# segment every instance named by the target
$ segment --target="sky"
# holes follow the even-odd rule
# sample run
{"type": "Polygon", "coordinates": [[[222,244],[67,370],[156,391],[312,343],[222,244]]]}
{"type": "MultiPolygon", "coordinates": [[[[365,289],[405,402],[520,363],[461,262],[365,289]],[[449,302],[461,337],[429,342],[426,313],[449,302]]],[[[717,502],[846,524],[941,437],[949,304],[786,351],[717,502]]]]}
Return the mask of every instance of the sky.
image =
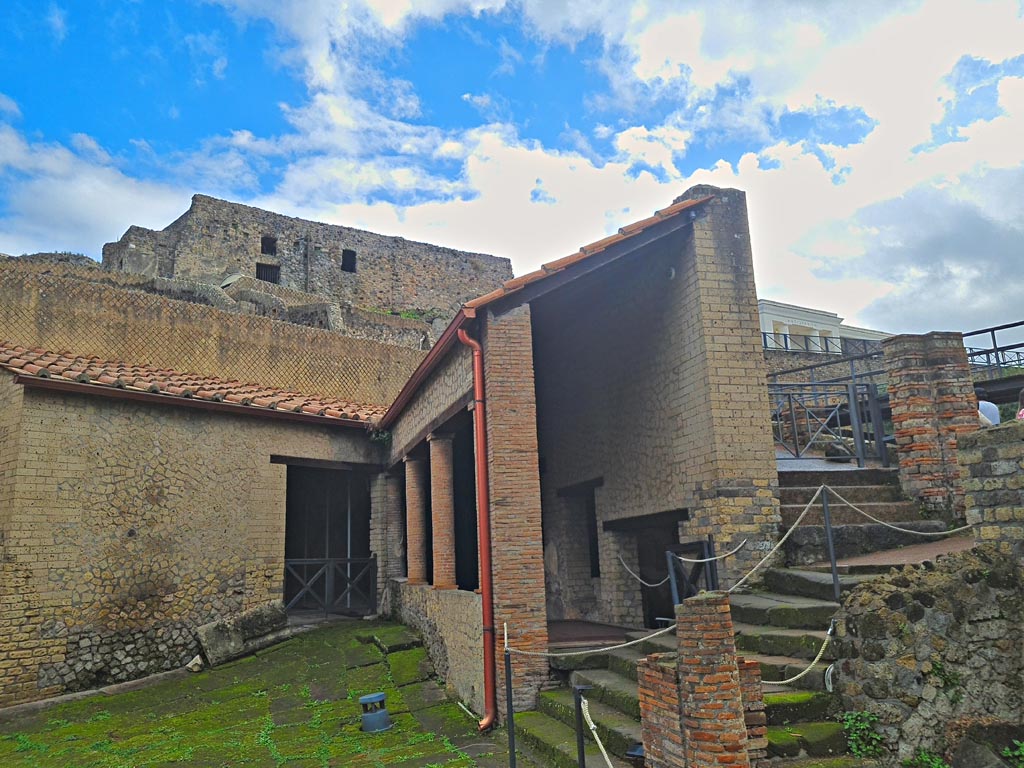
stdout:
{"type": "Polygon", "coordinates": [[[852,324],[894,332],[974,329],[1024,318],[1024,0],[635,0],[4,0],[0,18],[0,252],[73,251],[99,258],[103,243],[117,239],[132,223],[160,230],[187,209],[191,195],[200,192],[288,214],[511,258],[516,275],[571,252],[667,205],[694,183],[740,188],[747,193],[758,296],[837,312],[852,324]]]}

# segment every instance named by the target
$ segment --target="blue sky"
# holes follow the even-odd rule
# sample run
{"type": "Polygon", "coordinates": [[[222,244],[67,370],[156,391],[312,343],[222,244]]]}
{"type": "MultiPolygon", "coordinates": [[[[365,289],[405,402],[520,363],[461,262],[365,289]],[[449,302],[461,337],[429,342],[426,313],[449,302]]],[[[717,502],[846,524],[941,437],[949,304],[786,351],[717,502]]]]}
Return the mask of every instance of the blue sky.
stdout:
{"type": "Polygon", "coordinates": [[[1024,11],[1020,0],[812,2],[801,0],[702,2],[530,0],[176,0],[7,0],[0,16],[0,253],[71,249],[94,256],[132,223],[161,228],[186,209],[192,193],[203,192],[296,215],[511,257],[519,274],[665,205],[694,182],[740,187],[748,193],[759,295],[835,311],[852,322],[895,331],[962,329],[1022,319],[1015,281],[1024,257],[1024,11]]]}

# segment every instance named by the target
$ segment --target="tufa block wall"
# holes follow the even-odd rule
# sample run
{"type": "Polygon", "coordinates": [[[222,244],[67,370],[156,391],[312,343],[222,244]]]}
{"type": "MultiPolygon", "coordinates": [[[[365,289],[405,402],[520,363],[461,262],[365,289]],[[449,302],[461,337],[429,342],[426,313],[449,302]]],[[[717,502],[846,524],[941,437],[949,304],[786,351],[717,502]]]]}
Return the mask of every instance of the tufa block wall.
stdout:
{"type": "Polygon", "coordinates": [[[644,620],[640,585],[621,566],[619,556],[636,572],[638,568],[637,534],[600,531],[605,521],[679,509],[689,510],[690,520],[679,527],[681,541],[714,535],[719,553],[748,539],[748,547],[720,565],[724,585],[748,570],[773,543],[778,532],[777,477],[743,194],[734,190],[699,188],[687,197],[718,194],[688,228],[533,302],[537,376],[537,401],[547,553],[548,603],[552,618],[579,618],[625,624],[644,620]],[[558,490],[599,478],[604,482],[595,490],[599,535],[600,578],[592,578],[580,506],[571,498],[559,498],[558,490]]]}
{"type": "Polygon", "coordinates": [[[232,314],[209,307],[43,273],[12,270],[0,282],[0,338],[33,347],[149,364],[298,391],[340,397],[367,404],[390,403],[423,356],[422,352],[259,317],[232,314]]]}
{"type": "Polygon", "coordinates": [[[882,341],[884,361],[889,377],[889,395],[899,462],[899,475],[904,492],[932,512],[960,517],[965,509],[957,453],[958,437],[979,429],[978,408],[969,366],[960,333],[933,332],[925,335],[898,335],[882,341]]]}
{"type": "Polygon", "coordinates": [[[161,232],[133,226],[116,242],[103,246],[103,264],[107,269],[158,276],[193,279],[217,285],[234,272],[255,277],[257,263],[280,267],[280,285],[362,307],[407,310],[437,310],[447,319],[463,300],[487,293],[512,276],[510,260],[482,254],[472,253],[336,225],[308,221],[202,195],[194,195],[189,210],[161,232]],[[356,251],[355,272],[343,270],[344,250],[356,251]],[[274,238],[274,254],[261,253],[263,237],[274,238]]]}
{"type": "Polygon", "coordinates": [[[981,543],[993,543],[1003,554],[1024,557],[1024,421],[1016,421],[959,435],[957,456],[962,469],[962,480],[964,485],[967,523],[974,525],[975,538],[981,543]]]}
{"type": "Polygon", "coordinates": [[[271,454],[360,463],[378,463],[380,456],[360,431],[276,422],[100,398],[26,390],[0,375],[0,433],[0,490],[3,545],[0,573],[0,706],[38,699],[179,667],[198,651],[194,628],[282,597],[287,467],[269,462],[271,454]]]}

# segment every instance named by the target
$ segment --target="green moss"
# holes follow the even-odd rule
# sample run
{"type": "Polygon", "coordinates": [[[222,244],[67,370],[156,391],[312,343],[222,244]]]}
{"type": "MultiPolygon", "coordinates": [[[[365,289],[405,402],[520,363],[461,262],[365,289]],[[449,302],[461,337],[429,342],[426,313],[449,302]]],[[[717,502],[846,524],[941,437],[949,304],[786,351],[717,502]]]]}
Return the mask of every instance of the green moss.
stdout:
{"type": "Polygon", "coordinates": [[[468,768],[477,764],[457,746],[481,743],[475,723],[454,704],[443,702],[436,681],[423,679],[426,656],[417,637],[402,626],[350,622],[331,625],[235,663],[116,696],[95,696],[65,704],[5,724],[0,736],[0,764],[6,768],[110,768],[179,765],[230,766],[411,766],[441,765],[451,768],[468,768]],[[358,696],[384,690],[395,727],[378,735],[360,731],[361,713],[358,696]],[[402,692],[407,692],[418,703],[415,715],[410,712],[402,692]],[[397,648],[406,644],[410,647],[385,657],[378,647],[397,648]],[[396,679],[409,682],[400,690],[396,679]]]}

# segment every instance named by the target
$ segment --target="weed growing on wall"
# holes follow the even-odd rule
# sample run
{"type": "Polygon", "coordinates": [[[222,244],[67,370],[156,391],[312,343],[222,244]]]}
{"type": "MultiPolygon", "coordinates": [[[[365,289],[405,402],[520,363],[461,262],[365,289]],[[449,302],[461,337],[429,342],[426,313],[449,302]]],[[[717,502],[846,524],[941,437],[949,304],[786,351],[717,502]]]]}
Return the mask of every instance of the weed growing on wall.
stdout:
{"type": "Polygon", "coordinates": [[[871,758],[881,756],[883,752],[883,737],[875,729],[875,725],[878,721],[878,717],[871,713],[863,711],[849,711],[842,714],[841,718],[850,753],[859,758],[871,758]]]}
{"type": "Polygon", "coordinates": [[[919,749],[912,758],[902,761],[903,768],[950,768],[949,764],[940,757],[924,749],[919,749]]]}
{"type": "Polygon", "coordinates": [[[1024,742],[1013,740],[1013,747],[1007,747],[1002,750],[1002,756],[1009,759],[1014,768],[1024,768],[1024,742]]]}

